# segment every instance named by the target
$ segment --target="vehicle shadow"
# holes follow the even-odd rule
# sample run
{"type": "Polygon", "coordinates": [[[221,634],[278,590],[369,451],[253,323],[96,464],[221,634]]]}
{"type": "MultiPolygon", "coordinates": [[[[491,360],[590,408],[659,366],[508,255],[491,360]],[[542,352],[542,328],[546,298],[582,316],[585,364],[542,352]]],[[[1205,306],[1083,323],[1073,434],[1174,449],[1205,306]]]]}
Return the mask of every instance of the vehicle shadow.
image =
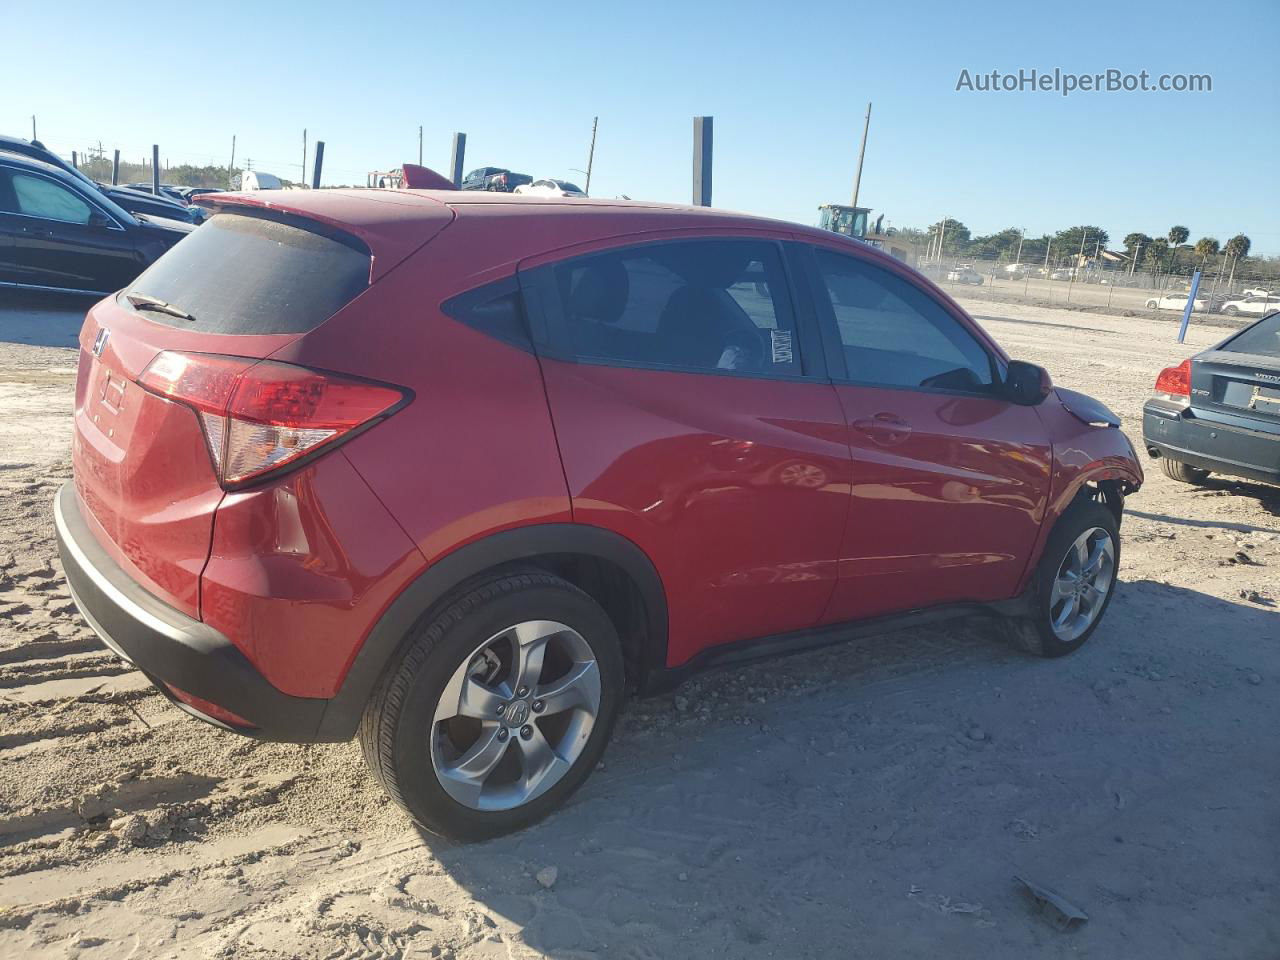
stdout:
{"type": "Polygon", "coordinates": [[[59,294],[30,294],[0,289],[0,342],[50,347],[75,348],[87,310],[99,298],[59,294]]]}
{"type": "Polygon", "coordinates": [[[630,702],[604,764],[561,812],[523,832],[479,844],[456,845],[423,834],[426,852],[495,919],[488,939],[513,939],[550,957],[847,956],[851,940],[868,956],[1014,957],[1037,954],[1055,933],[1010,877],[1025,876],[1077,902],[1092,918],[1062,949],[1101,956],[1248,955],[1280,935],[1280,917],[1220,891],[1243,877],[1270,896],[1280,891],[1268,846],[1249,839],[1274,834],[1267,805],[1240,800],[1272,793],[1280,777],[1280,751],[1274,750],[1274,684],[1280,683],[1280,614],[1165,583],[1124,582],[1098,634],[1075,655],[1057,661],[1026,657],[998,643],[992,621],[978,618],[894,633],[773,662],[704,674],[666,698],[630,702]],[[1210,900],[1215,904],[1214,925],[1181,922],[1210,900]]]}
{"type": "MultiPolygon", "coordinates": [[[[1253,500],[1272,516],[1280,517],[1280,488],[1243,479],[1211,476],[1190,493],[1194,496],[1209,496],[1213,497],[1227,495],[1247,497],[1253,500]]],[[[1227,529],[1243,533],[1257,532],[1280,533],[1280,527],[1264,527],[1231,521],[1203,520],[1141,511],[1126,505],[1125,514],[1180,526],[1227,529]]]]}

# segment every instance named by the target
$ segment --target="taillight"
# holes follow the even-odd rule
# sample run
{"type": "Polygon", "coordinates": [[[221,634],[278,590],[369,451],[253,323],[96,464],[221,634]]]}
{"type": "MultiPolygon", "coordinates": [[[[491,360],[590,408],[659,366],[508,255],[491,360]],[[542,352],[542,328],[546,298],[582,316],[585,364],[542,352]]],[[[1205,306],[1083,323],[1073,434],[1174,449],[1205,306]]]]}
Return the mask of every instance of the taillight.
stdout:
{"type": "Polygon", "coordinates": [[[1180,365],[1163,369],[1157,378],[1154,389],[1157,397],[1186,405],[1190,403],[1190,390],[1191,376],[1190,359],[1183,361],[1180,365]]]}
{"type": "Polygon", "coordinates": [[[355,431],[393,412],[407,397],[397,388],[267,360],[166,351],[155,357],[138,380],[139,384],[152,392],[192,407],[198,414],[220,484],[228,487],[246,484],[350,437],[355,431]]]}

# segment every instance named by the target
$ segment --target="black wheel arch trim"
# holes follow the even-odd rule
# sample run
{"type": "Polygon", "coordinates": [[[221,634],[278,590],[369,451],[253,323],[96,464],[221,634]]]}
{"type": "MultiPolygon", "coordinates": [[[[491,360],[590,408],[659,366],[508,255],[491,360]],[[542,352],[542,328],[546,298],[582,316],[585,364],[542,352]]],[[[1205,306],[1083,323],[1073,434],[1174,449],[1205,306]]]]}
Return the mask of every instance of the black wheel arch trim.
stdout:
{"type": "Polygon", "coordinates": [[[606,561],[623,570],[637,588],[645,609],[646,629],[638,666],[637,686],[643,690],[666,671],[668,614],[665,590],[655,566],[636,543],[606,528],[574,523],[534,524],[499,532],[460,547],[429,566],[398,595],[371,630],[354,659],[337,695],[327,702],[315,739],[321,741],[349,740],[357,730],[362,713],[375,688],[415,625],[434,611],[460,585],[487,572],[548,556],[579,555],[606,561]]]}

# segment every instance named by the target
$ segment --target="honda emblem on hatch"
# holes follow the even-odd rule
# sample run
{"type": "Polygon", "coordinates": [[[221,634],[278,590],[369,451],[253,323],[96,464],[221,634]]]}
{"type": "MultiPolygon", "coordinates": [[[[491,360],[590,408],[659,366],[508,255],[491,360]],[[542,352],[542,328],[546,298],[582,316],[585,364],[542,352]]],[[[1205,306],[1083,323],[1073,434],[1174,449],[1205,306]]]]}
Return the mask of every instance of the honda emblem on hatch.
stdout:
{"type": "Polygon", "coordinates": [[[109,337],[109,328],[103,327],[98,330],[92,349],[92,354],[96,357],[100,357],[109,337]]]}

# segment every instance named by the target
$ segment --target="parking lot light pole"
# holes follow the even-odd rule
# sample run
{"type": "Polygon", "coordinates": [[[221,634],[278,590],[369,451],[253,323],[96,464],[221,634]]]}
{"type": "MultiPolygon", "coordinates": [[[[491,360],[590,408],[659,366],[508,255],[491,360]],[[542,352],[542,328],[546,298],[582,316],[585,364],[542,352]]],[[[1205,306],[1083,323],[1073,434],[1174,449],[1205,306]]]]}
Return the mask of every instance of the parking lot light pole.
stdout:
{"type": "Polygon", "coordinates": [[[159,151],[158,145],[153,144],[152,153],[152,194],[159,197],[160,191],[159,151]]]}
{"type": "Polygon", "coordinates": [[[324,141],[317,141],[315,148],[315,157],[313,165],[312,178],[312,189],[319,189],[320,185],[325,146],[324,141]]]}

